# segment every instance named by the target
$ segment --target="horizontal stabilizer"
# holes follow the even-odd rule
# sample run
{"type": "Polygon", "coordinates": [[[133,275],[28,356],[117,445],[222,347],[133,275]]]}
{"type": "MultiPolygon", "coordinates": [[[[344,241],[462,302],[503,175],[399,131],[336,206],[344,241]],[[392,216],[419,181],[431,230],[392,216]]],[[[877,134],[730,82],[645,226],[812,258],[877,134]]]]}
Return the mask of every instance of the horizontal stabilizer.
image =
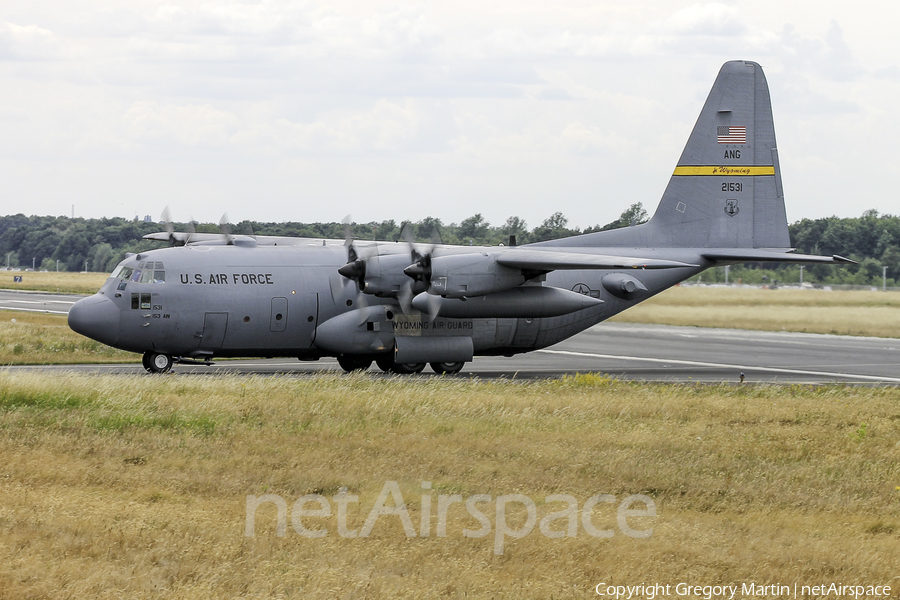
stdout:
{"type": "Polygon", "coordinates": [[[858,264],[854,261],[837,255],[831,256],[807,255],[757,249],[726,249],[703,253],[704,258],[718,262],[771,262],[829,264],[858,264]]]}
{"type": "Polygon", "coordinates": [[[506,267],[537,271],[592,269],[663,269],[687,267],[697,267],[698,265],[669,260],[617,256],[559,252],[544,250],[533,250],[517,249],[501,253],[497,257],[496,262],[506,267]]]}

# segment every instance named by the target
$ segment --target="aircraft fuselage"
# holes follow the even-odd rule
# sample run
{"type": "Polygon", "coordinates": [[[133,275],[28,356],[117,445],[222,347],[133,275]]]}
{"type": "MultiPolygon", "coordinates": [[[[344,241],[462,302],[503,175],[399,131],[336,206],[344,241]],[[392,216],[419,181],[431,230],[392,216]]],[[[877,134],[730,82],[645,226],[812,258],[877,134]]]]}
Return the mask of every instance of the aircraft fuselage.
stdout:
{"type": "MultiPolygon", "coordinates": [[[[572,291],[603,302],[555,317],[494,317],[478,315],[477,299],[457,301],[463,310],[472,305],[473,316],[433,318],[414,309],[404,310],[397,299],[361,293],[356,284],[337,273],[347,261],[347,249],[338,241],[321,241],[303,246],[266,246],[252,247],[203,245],[158,249],[124,259],[97,294],[78,303],[69,317],[74,330],[114,347],[130,351],[199,359],[235,356],[289,356],[306,359],[347,354],[379,355],[393,352],[398,338],[442,338],[468,338],[474,355],[511,355],[555,344],[694,274],[698,269],[600,271],[596,270],[555,271],[540,277],[529,285],[572,291]],[[647,289],[625,298],[615,296],[603,284],[619,274],[639,280],[647,289]],[[339,326],[329,340],[322,339],[334,322],[339,326]]],[[[409,253],[404,244],[378,243],[381,258],[409,253]]],[[[441,247],[442,254],[472,254],[472,247],[441,247]]],[[[608,249],[580,249],[585,253],[626,251],[608,249]]]]}

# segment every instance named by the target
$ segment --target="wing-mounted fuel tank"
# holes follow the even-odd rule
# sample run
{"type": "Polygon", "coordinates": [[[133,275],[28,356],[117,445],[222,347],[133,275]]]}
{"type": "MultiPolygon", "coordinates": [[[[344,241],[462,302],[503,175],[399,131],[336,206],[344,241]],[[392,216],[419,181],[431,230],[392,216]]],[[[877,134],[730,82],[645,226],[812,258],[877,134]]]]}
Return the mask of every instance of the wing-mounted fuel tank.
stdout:
{"type": "Polygon", "coordinates": [[[415,309],[434,317],[438,316],[450,318],[531,318],[554,317],[601,305],[603,301],[589,296],[560,288],[531,285],[527,285],[504,291],[462,299],[458,298],[446,298],[425,293],[420,294],[413,299],[412,305],[415,309]]]}
{"type": "Polygon", "coordinates": [[[604,289],[611,294],[619,298],[630,300],[642,299],[648,295],[648,288],[638,279],[630,274],[620,273],[611,273],[601,277],[601,283],[604,289]]]}

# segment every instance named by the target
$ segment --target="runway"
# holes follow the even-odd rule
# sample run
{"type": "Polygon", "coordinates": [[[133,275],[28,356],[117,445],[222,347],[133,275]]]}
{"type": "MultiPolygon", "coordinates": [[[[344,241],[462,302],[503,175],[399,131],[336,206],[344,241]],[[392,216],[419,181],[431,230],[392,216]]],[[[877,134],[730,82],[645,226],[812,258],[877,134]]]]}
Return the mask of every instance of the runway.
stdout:
{"type": "Polygon", "coordinates": [[[83,295],[51,293],[0,289],[0,310],[14,310],[28,312],[37,312],[55,314],[67,314],[69,309],[75,302],[84,297],[83,295]]]}
{"type": "MultiPolygon", "coordinates": [[[[747,383],[807,383],[900,384],[900,340],[894,339],[779,332],[770,332],[615,323],[605,322],[550,348],[512,357],[476,357],[457,377],[506,378],[532,378],[555,377],[578,372],[602,373],[628,380],[675,382],[739,382],[742,371],[747,383]]],[[[211,374],[229,372],[248,374],[297,374],[341,370],[334,359],[307,362],[281,358],[219,361],[213,366],[175,365],[174,374],[211,374]]],[[[0,291],[0,309],[64,313],[81,296],[0,291]]],[[[59,365],[0,368],[6,370],[84,371],[100,373],[145,374],[138,362],[126,365],[59,365]]],[[[428,369],[419,376],[435,376],[428,369]]],[[[373,366],[372,373],[380,372],[373,366]]]]}

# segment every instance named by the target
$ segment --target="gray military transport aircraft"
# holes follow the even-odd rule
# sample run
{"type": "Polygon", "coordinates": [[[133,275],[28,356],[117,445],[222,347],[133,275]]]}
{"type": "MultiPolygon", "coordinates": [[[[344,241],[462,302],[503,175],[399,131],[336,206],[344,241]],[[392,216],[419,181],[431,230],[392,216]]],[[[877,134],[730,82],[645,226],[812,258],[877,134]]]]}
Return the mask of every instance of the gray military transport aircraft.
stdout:
{"type": "Polygon", "coordinates": [[[169,231],[144,236],[173,246],[131,255],[119,264],[98,293],[76,302],[67,318],[72,330],[118,349],[143,353],[143,366],[150,372],[167,372],[174,363],[209,364],[216,357],[296,357],[303,361],[333,356],[346,371],[367,369],[373,361],[386,372],[418,373],[428,362],[436,373],[456,373],[476,355],[514,355],[554,345],[710,267],[746,262],[847,263],[848,259],[791,253],[769,92],[762,68],[754,62],[732,61],[723,65],[652,219],[637,226],[518,246],[476,247],[390,242],[205,234],[169,231]]]}

